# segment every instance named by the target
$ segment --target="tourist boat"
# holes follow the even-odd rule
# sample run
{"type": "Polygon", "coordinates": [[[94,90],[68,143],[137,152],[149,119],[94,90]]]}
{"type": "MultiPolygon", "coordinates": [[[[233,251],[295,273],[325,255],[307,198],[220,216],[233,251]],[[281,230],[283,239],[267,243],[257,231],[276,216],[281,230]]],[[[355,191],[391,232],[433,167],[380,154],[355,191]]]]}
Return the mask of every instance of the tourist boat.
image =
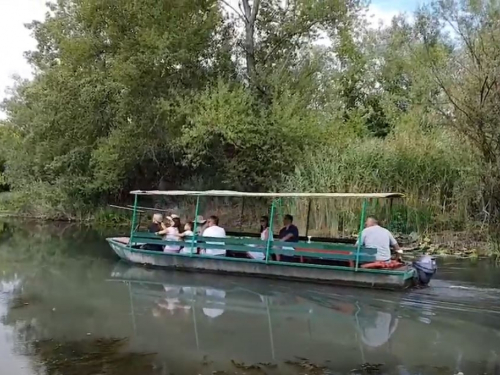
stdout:
{"type": "MultiPolygon", "coordinates": [[[[265,197],[271,200],[269,228],[274,228],[275,214],[283,198],[306,199],[310,201],[314,199],[355,198],[362,200],[360,224],[359,231],[363,229],[368,200],[401,198],[403,194],[391,193],[374,193],[368,194],[346,193],[252,193],[229,191],[215,191],[131,191],[134,198],[130,236],[109,238],[107,240],[115,253],[122,259],[132,263],[180,271],[206,272],[272,278],[297,281],[389,289],[404,289],[414,285],[416,278],[415,268],[405,264],[393,269],[373,269],[363,268],[364,264],[375,262],[376,249],[364,247],[360,244],[324,240],[316,241],[282,242],[271,237],[265,241],[243,234],[233,234],[214,242],[214,238],[195,235],[183,241],[164,240],[154,234],[139,230],[138,213],[140,209],[138,205],[139,197],[148,196],[179,196],[196,198],[196,209],[193,217],[197,217],[200,210],[200,200],[204,197],[233,197],[250,198],[265,197]],[[198,249],[208,248],[213,249],[222,249],[238,255],[258,252],[263,253],[263,260],[245,258],[238,256],[214,256],[198,253],[198,249]],[[143,244],[181,246],[188,252],[178,253],[161,252],[142,249],[143,244]],[[280,255],[285,255],[294,262],[279,261],[280,255]]],[[[310,209],[309,205],[307,222],[309,222],[310,209]]],[[[198,232],[195,223],[194,233],[198,232]]]]}

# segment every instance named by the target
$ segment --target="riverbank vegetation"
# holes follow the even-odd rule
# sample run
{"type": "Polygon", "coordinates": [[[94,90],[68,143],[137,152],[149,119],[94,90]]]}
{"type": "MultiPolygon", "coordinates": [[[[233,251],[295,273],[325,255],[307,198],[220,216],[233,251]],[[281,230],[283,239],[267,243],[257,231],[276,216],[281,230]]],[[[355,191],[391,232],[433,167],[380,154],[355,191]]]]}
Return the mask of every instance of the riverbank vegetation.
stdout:
{"type": "MultiPolygon", "coordinates": [[[[130,189],[227,189],[255,191],[403,192],[407,197],[407,208],[398,212],[402,232],[474,231],[492,240],[500,218],[500,42],[500,8],[494,0],[434,1],[412,14],[396,16],[389,25],[375,27],[367,17],[363,0],[336,1],[294,0],[283,3],[270,0],[242,0],[239,7],[223,0],[196,0],[170,1],[60,0],[52,4],[45,21],[29,24],[39,47],[25,55],[36,71],[33,81],[18,81],[3,106],[7,116],[0,129],[0,187],[11,190],[9,199],[1,201],[4,208],[47,218],[87,218],[107,203],[128,203],[130,189]]],[[[343,206],[345,212],[355,214],[357,208],[343,206]]]]}

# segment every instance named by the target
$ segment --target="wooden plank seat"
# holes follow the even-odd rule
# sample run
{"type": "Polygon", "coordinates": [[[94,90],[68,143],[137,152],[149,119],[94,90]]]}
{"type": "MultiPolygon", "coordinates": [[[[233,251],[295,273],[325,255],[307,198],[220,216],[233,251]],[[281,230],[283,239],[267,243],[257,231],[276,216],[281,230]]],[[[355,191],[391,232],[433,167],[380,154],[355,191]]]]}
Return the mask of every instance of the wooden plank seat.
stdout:
{"type": "MultiPolygon", "coordinates": [[[[333,261],[338,262],[347,263],[352,267],[358,258],[359,263],[370,263],[376,261],[376,249],[372,248],[361,247],[357,256],[357,246],[349,244],[339,243],[329,243],[313,242],[309,243],[304,241],[294,243],[290,242],[272,241],[270,254],[275,256],[278,261],[281,255],[293,258],[302,263],[312,263],[333,261]]],[[[240,257],[244,257],[250,252],[266,254],[267,242],[256,238],[243,238],[227,237],[223,238],[205,237],[200,236],[196,238],[194,243],[196,248],[195,252],[205,248],[226,250],[229,256],[240,257]]],[[[169,241],[163,240],[158,236],[153,233],[141,232],[134,232],[134,243],[144,243],[156,245],[163,245],[180,246],[189,249],[193,243],[193,237],[187,237],[182,241],[169,241]]]]}
{"type": "Polygon", "coordinates": [[[275,250],[274,253],[283,255],[299,257],[300,263],[316,263],[317,260],[348,262],[350,266],[354,266],[357,258],[361,264],[375,261],[377,250],[373,248],[360,247],[358,257],[357,255],[358,247],[352,244],[338,243],[305,242],[301,241],[295,243],[275,241],[273,246],[277,246],[283,250],[275,250]],[[294,247],[294,251],[284,250],[290,247],[294,247]]]}

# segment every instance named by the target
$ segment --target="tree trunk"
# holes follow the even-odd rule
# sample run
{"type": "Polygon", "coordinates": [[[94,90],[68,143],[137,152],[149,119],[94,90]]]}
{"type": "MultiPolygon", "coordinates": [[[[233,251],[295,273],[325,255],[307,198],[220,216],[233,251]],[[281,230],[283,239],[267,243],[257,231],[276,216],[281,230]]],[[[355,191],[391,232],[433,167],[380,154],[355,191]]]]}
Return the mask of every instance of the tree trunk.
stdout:
{"type": "Polygon", "coordinates": [[[255,26],[256,20],[258,13],[261,0],[254,0],[252,6],[248,0],[242,0],[243,10],[244,10],[245,32],[245,41],[244,46],[245,50],[246,68],[248,77],[251,84],[255,83],[256,64],[255,61],[255,26]]]}

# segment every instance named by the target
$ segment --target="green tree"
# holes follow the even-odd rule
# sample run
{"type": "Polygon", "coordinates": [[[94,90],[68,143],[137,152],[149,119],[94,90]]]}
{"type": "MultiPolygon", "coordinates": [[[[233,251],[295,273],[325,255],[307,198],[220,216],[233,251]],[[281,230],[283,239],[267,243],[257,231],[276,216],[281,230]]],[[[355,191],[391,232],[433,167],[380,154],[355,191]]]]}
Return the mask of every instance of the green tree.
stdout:
{"type": "Polygon", "coordinates": [[[60,0],[51,6],[51,13],[44,22],[35,22],[30,25],[39,47],[28,56],[37,73],[34,81],[21,83],[12,99],[5,101],[8,123],[23,135],[16,154],[9,162],[7,177],[13,184],[21,188],[34,181],[60,187],[69,197],[91,203],[107,196],[119,194],[131,187],[149,187],[156,184],[163,174],[176,177],[171,146],[179,135],[181,126],[175,113],[166,103],[173,103],[180,97],[203,87],[217,76],[231,73],[230,55],[224,41],[216,37],[226,30],[216,1],[198,0],[157,2],[149,0],[129,1],[107,0],[60,0]]]}
{"type": "Polygon", "coordinates": [[[449,0],[433,2],[431,7],[420,11],[419,18],[420,32],[423,38],[431,41],[440,38],[446,42],[452,52],[444,65],[439,62],[439,53],[429,47],[428,62],[434,78],[442,93],[435,102],[438,111],[449,126],[461,133],[467,138],[481,156],[483,181],[481,195],[483,199],[478,211],[484,220],[497,224],[500,217],[500,74],[498,68],[500,61],[500,3],[496,0],[480,0],[468,1],[449,0]],[[446,33],[439,33],[440,29],[450,30],[446,33]]]}

